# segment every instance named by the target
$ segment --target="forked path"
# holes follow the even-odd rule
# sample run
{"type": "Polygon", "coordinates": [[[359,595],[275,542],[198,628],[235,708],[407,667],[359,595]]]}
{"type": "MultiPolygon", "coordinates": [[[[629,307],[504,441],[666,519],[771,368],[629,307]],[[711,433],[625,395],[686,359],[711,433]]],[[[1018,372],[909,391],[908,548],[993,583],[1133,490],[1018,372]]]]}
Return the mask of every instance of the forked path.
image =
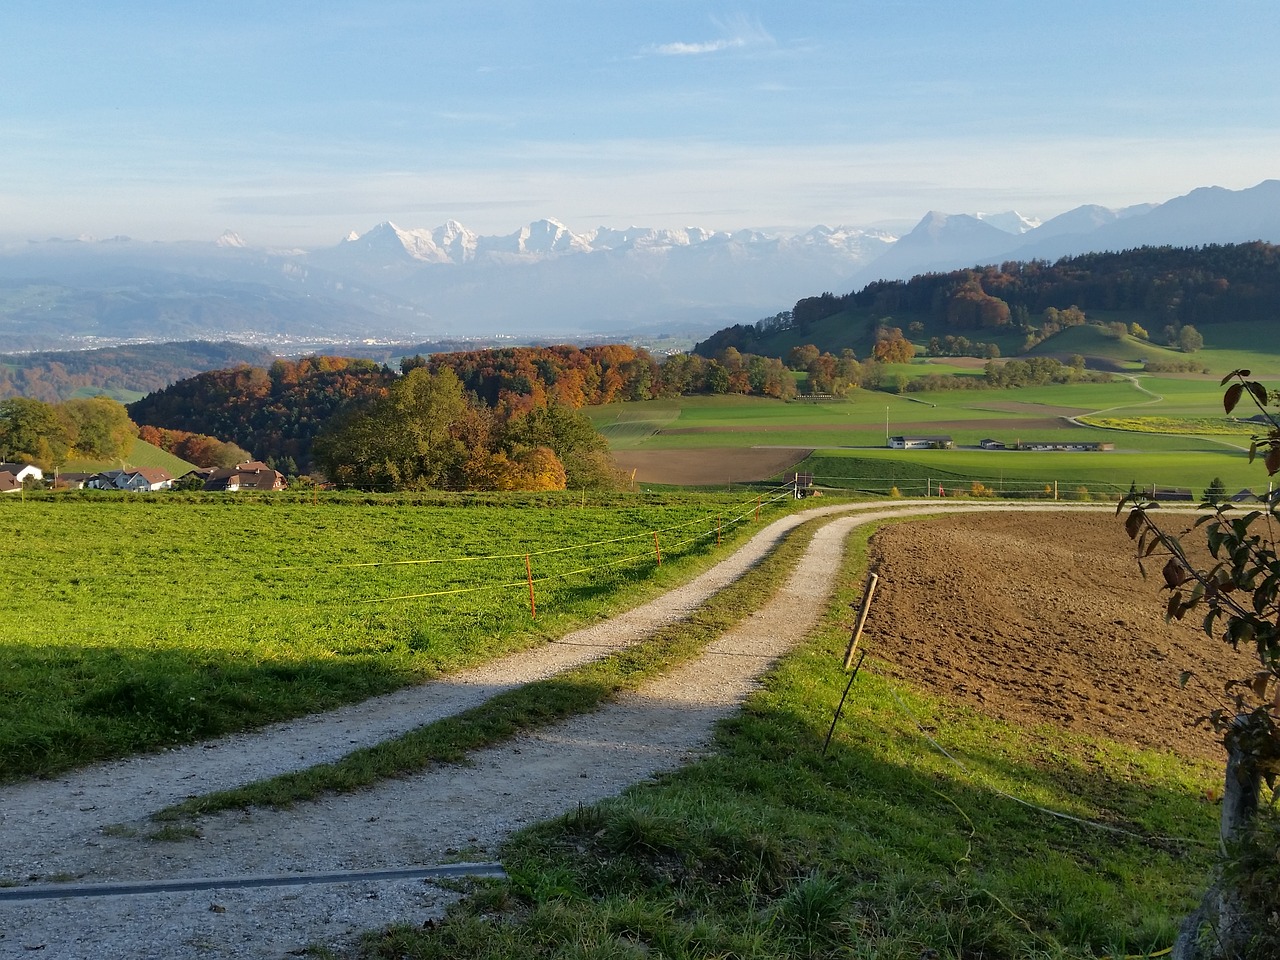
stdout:
{"type": "MultiPolygon", "coordinates": [[[[73,876],[84,883],[182,878],[221,878],[386,868],[488,858],[512,830],[618,793],[628,785],[687,762],[706,747],[715,721],[735,710],[770,664],[814,627],[832,590],[848,532],[857,525],[904,513],[937,512],[939,503],[829,507],[790,516],[769,525],[734,554],[688,584],[615,618],[541,647],[448,678],[335,712],[203,745],[91,768],[62,778],[0,789],[1,878],[10,882],[73,876]],[[475,754],[470,765],[439,767],[354,794],[339,795],[293,808],[222,814],[202,821],[200,839],[168,844],[137,838],[147,814],[190,795],[238,785],[323,762],[481,703],[496,693],[606,655],[682,618],[765,556],[792,529],[809,518],[842,514],[819,529],[779,593],[709,647],[701,657],[595,712],[475,754]]],[[[362,931],[396,923],[418,924],[441,913],[452,895],[420,881],[379,881],[0,903],[0,955],[101,958],[280,957],[314,942],[341,947],[362,931]]]]}

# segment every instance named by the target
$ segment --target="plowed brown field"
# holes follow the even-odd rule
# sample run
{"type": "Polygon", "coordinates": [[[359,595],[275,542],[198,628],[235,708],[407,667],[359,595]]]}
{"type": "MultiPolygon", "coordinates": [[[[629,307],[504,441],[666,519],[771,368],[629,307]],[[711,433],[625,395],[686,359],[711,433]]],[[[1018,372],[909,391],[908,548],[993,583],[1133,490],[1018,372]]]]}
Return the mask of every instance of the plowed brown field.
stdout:
{"type": "Polygon", "coordinates": [[[635,473],[636,482],[697,486],[711,486],[768,479],[800,462],[812,451],[807,448],[731,448],[632,450],[614,451],[613,456],[618,467],[628,474],[635,473]]]}
{"type": "Polygon", "coordinates": [[[1167,596],[1156,563],[1150,580],[1142,580],[1121,520],[1108,513],[1090,514],[973,514],[885,527],[874,536],[873,555],[882,577],[866,632],[868,654],[888,661],[891,672],[935,693],[969,703],[984,712],[1019,724],[1051,724],[1148,748],[1164,748],[1186,755],[1220,758],[1223,750],[1214,732],[1191,721],[1224,704],[1223,681],[1251,671],[1248,655],[1200,633],[1196,616],[1183,623],[1165,623],[1163,613],[1167,596]],[[1179,676],[1186,669],[1198,675],[1180,689],[1179,676]]]}

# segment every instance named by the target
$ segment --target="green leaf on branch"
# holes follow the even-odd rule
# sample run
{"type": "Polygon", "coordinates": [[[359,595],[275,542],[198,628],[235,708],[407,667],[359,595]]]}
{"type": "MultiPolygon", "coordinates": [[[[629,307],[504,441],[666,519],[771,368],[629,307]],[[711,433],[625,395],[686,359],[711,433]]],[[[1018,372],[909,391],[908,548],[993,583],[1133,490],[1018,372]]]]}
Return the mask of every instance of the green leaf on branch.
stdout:
{"type": "Polygon", "coordinates": [[[1234,383],[1225,392],[1223,401],[1226,414],[1230,414],[1237,405],[1243,392],[1243,384],[1239,383],[1234,383]]]}

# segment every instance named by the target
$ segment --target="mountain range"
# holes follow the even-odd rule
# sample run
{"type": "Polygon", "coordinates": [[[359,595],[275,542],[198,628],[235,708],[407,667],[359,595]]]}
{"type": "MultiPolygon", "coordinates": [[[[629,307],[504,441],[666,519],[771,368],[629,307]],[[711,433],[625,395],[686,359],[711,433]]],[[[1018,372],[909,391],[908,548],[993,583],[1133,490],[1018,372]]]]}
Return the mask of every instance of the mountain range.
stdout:
{"type": "Polygon", "coordinates": [[[1042,223],[1014,212],[954,214],[931,211],[902,236],[872,227],[816,227],[793,236],[760,230],[607,228],[576,233],[555,219],[542,219],[503,236],[482,236],[451,220],[433,229],[403,228],[387,221],[315,250],[260,248],[229,231],[213,242],[158,243],[125,238],[52,240],[0,247],[0,340],[8,352],[165,340],[228,339],[298,352],[370,339],[404,340],[480,336],[564,338],[701,335],[728,324],[748,322],[788,309],[796,300],[825,291],[850,292],[871,282],[1010,260],[1042,259],[1143,246],[1195,246],[1256,240],[1280,242],[1280,180],[1270,180],[1240,191],[1208,186],[1162,203],[1115,209],[1086,204],[1042,223]]]}

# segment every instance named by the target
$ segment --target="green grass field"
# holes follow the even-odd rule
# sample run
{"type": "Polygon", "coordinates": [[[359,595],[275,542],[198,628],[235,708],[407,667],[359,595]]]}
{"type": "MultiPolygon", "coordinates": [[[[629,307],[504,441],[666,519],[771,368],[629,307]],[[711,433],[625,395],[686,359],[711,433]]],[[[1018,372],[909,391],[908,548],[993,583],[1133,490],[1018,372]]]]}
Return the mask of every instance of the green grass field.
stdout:
{"type": "MultiPolygon", "coordinates": [[[[132,448],[124,459],[124,465],[135,468],[151,467],[163,469],[176,478],[192,470],[196,466],[153,445],[135,438],[132,448]]],[[[121,468],[121,462],[117,461],[71,460],[60,468],[63,473],[71,471],[90,473],[121,468]]]]}
{"type": "MultiPolygon", "coordinates": [[[[1108,383],[1083,383],[994,390],[981,389],[895,394],[857,389],[847,400],[787,403],[756,397],[728,396],[685,397],[591,409],[588,414],[618,449],[685,450],[724,447],[785,447],[814,449],[814,456],[799,468],[830,478],[909,478],[922,481],[932,477],[983,482],[989,486],[1036,483],[1074,489],[1084,485],[1095,495],[1151,485],[1189,487],[1198,494],[1216,477],[1230,489],[1267,490],[1267,479],[1260,465],[1248,463],[1249,438],[1260,428],[1224,416],[1220,375],[1128,373],[1108,383]],[[1115,450],[1096,453],[1042,453],[978,450],[979,441],[990,438],[1009,444],[1037,441],[1110,443],[1115,450]],[[948,434],[961,449],[946,451],[888,451],[886,437],[902,434],[948,434]]],[[[1223,358],[1259,367],[1273,362],[1272,355],[1245,356],[1208,348],[1199,354],[1213,368],[1231,369],[1223,358]]],[[[899,364],[903,371],[933,370],[933,364],[899,364]]],[[[1257,411],[1242,405],[1234,415],[1246,418],[1257,411]]],[[[1126,348],[1122,341],[1100,337],[1100,342],[1126,348]]]]}
{"type": "MultiPolygon", "coordinates": [[[[578,495],[436,499],[423,506],[417,498],[325,496],[313,503],[285,496],[188,496],[167,494],[113,497],[55,494],[0,500],[0,537],[10,544],[9,561],[0,577],[0,617],[13,626],[0,643],[0,780],[46,774],[85,762],[202,738],[367,697],[536,643],[593,617],[607,615],[687,577],[755,529],[755,502],[722,496],[617,496],[583,505],[578,495]],[[531,618],[528,578],[534,579],[537,620],[531,618]]],[[[765,517],[792,507],[792,500],[764,504],[765,517]]]]}

